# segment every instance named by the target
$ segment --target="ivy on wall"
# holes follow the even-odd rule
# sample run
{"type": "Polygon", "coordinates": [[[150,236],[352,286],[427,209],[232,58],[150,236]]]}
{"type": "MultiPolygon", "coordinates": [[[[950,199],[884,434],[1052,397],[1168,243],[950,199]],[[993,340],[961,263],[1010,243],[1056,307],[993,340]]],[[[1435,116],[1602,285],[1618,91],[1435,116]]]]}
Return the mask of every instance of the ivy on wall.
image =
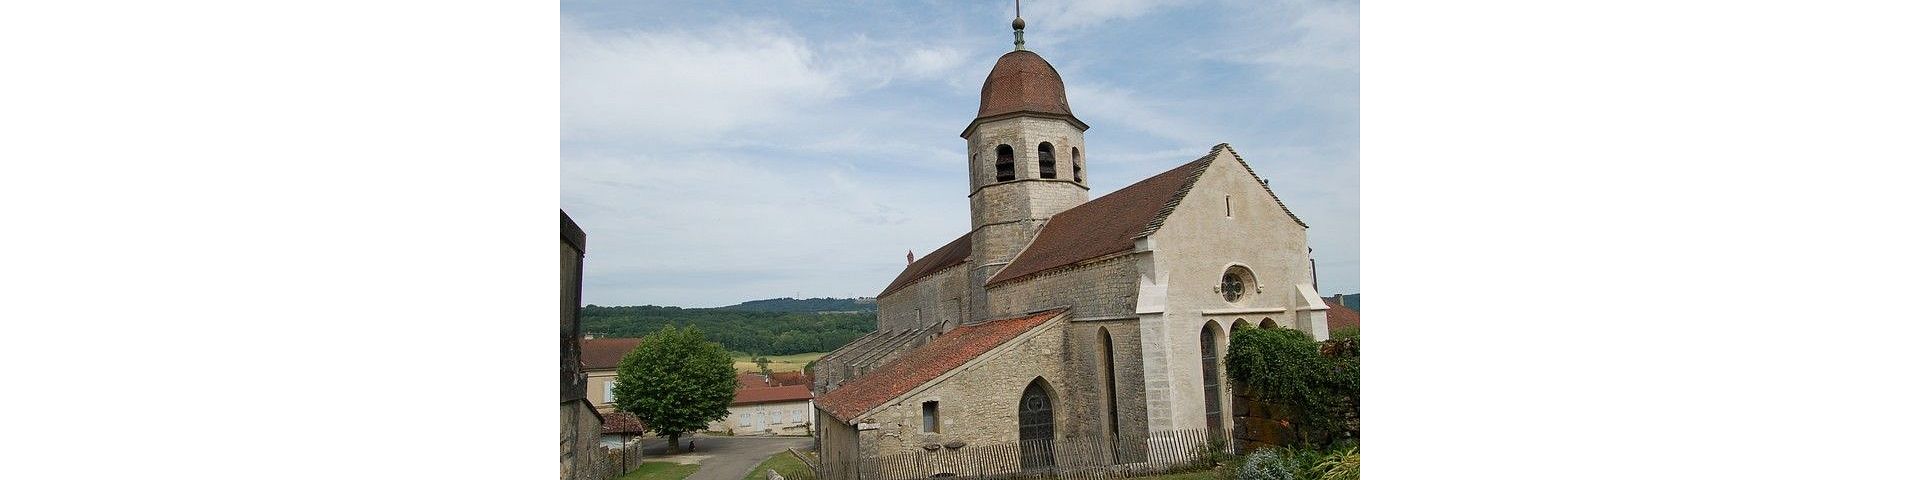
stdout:
{"type": "Polygon", "coordinates": [[[1230,377],[1246,387],[1254,399],[1281,408],[1302,442],[1326,446],[1347,432],[1350,418],[1357,418],[1359,391],[1359,339],[1357,333],[1319,342],[1299,331],[1288,329],[1243,329],[1232,334],[1227,355],[1227,370],[1230,377]]]}

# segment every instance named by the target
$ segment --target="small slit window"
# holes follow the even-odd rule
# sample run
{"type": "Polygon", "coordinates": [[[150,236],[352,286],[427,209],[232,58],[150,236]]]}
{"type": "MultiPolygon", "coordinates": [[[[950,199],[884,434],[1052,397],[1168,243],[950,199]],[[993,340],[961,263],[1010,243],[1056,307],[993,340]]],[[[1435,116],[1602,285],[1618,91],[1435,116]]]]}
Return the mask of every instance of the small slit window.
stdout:
{"type": "Polygon", "coordinates": [[[1057,178],[1056,163],[1054,153],[1054,148],[1050,143],[1042,142],[1038,148],[1040,177],[1046,179],[1052,179],[1057,178]]]}
{"type": "Polygon", "coordinates": [[[930,433],[939,433],[939,401],[926,401],[922,405],[923,432],[930,433]]]}
{"type": "Polygon", "coordinates": [[[1014,153],[1012,148],[1008,145],[1002,144],[997,148],[996,171],[996,181],[1009,181],[1015,179],[1014,166],[1014,153]]]}

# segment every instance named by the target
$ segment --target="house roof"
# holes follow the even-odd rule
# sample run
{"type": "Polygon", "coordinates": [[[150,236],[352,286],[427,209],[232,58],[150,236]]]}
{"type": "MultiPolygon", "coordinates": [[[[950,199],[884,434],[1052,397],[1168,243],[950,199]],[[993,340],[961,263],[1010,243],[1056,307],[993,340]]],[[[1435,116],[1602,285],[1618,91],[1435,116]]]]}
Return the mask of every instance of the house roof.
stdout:
{"type": "Polygon", "coordinates": [[[1322,297],[1328,307],[1326,314],[1328,331],[1331,332],[1347,328],[1358,328],[1360,323],[1359,312],[1335,302],[1329,297],[1322,297]]]}
{"type": "Polygon", "coordinates": [[[622,411],[614,411],[603,415],[602,434],[621,434],[625,433],[636,434],[642,434],[645,430],[645,423],[632,414],[622,411]]]}
{"type": "Polygon", "coordinates": [[[788,385],[782,386],[751,388],[738,388],[732,405],[744,405],[761,403],[799,401],[805,401],[813,398],[809,385],[788,385]]]}
{"type": "Polygon", "coordinates": [[[971,253],[971,231],[913,262],[906,267],[878,296],[885,296],[917,280],[950,267],[967,261],[971,253]]]}
{"type": "Polygon", "coordinates": [[[584,369],[589,370],[601,370],[618,368],[619,363],[626,354],[640,344],[642,338],[598,338],[581,340],[581,358],[584,369]]]}
{"type": "Polygon", "coordinates": [[[771,376],[764,378],[757,372],[741,372],[736,376],[741,388],[766,388],[796,385],[812,385],[812,377],[802,372],[773,372],[771,376]]]}
{"type": "Polygon", "coordinates": [[[1056,309],[1027,315],[958,327],[934,338],[931,342],[909,351],[892,361],[843,384],[839,388],[820,396],[817,401],[820,409],[844,422],[898,397],[961,366],[985,353],[1062,314],[1066,309],[1056,309]]]}
{"type": "MultiPolygon", "coordinates": [[[[1013,280],[1113,254],[1132,251],[1136,239],[1154,234],[1183,199],[1201,174],[1224,152],[1252,174],[1250,167],[1225,143],[1214,146],[1209,153],[1195,160],[1148,178],[1052,216],[1031,243],[1015,259],[985,283],[990,285],[1013,280]]],[[[1281,203],[1281,207],[1295,222],[1301,222],[1281,203]]],[[[1267,192],[1279,203],[1277,196],[1268,188],[1267,192]]]]}

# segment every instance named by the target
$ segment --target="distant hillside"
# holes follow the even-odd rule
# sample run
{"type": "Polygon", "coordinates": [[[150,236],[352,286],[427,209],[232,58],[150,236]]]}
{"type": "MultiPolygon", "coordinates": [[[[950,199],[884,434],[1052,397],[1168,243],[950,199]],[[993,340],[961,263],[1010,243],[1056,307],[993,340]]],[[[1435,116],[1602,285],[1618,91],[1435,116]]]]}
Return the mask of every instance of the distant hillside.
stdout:
{"type": "Polygon", "coordinates": [[[749,301],[734,305],[718,308],[729,310],[738,310],[764,312],[872,312],[876,310],[876,304],[872,298],[812,298],[806,299],[784,298],[769,299],[749,301]]]}
{"type": "Polygon", "coordinates": [[[668,324],[697,327],[709,341],[719,343],[729,350],[762,355],[781,355],[831,351],[875,329],[875,315],[870,304],[846,313],[804,311],[798,312],[764,311],[733,308],[762,302],[832,300],[855,302],[851,299],[773,299],[720,308],[685,308],[666,306],[621,306],[607,307],[588,305],[581,309],[581,327],[584,332],[607,337],[639,337],[653,332],[668,324]]]}

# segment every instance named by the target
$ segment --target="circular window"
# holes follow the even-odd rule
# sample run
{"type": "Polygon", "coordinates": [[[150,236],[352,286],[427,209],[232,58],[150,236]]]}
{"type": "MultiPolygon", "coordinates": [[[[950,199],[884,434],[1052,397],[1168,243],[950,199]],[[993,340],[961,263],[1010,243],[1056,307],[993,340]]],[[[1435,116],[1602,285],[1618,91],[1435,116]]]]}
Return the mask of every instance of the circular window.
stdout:
{"type": "Polygon", "coordinates": [[[1222,278],[1219,290],[1225,300],[1229,302],[1237,302],[1244,298],[1250,284],[1254,283],[1251,273],[1243,267],[1234,266],[1228,269],[1222,278]]]}

